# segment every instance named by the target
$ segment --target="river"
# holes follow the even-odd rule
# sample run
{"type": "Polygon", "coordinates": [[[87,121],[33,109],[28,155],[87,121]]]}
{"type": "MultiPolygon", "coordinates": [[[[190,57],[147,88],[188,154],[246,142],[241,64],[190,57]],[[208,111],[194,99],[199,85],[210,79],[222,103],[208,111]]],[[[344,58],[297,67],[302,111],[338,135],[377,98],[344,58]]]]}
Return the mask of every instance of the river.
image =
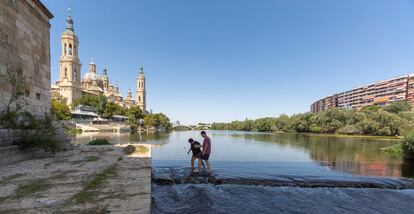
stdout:
{"type": "MultiPolygon", "coordinates": [[[[228,131],[207,131],[212,140],[212,153],[210,157],[215,181],[211,182],[205,178],[189,179],[189,169],[191,155],[186,154],[189,148],[188,137],[203,142],[198,131],[181,131],[172,133],[135,135],[125,134],[81,134],[76,137],[74,143],[84,143],[96,138],[107,138],[113,143],[146,143],[154,145],[152,153],[153,176],[157,178],[171,178],[174,184],[164,185],[153,182],[154,213],[189,213],[196,212],[198,207],[203,209],[207,213],[228,213],[236,211],[241,214],[255,212],[258,204],[262,213],[271,213],[280,208],[288,213],[293,212],[315,213],[319,211],[332,213],[349,211],[362,205],[367,206],[365,213],[374,213],[378,206],[383,206],[381,210],[401,213],[414,209],[412,203],[405,204],[397,209],[384,204],[373,203],[372,207],[362,200],[358,201],[352,200],[341,205],[337,204],[347,198],[366,198],[374,201],[379,194],[395,201],[414,200],[414,193],[404,182],[414,177],[414,166],[410,163],[403,162],[400,157],[386,153],[382,148],[396,144],[397,140],[389,138],[340,136],[305,134],[263,133],[228,131]],[[325,209],[308,210],[325,196],[330,202],[325,209]],[[291,205],[307,199],[313,197],[313,202],[309,208],[291,205]],[[319,187],[310,189],[301,187],[319,187]],[[326,187],[344,187],[339,189],[326,187]]],[[[354,211],[359,214],[360,208],[354,211]]]]}

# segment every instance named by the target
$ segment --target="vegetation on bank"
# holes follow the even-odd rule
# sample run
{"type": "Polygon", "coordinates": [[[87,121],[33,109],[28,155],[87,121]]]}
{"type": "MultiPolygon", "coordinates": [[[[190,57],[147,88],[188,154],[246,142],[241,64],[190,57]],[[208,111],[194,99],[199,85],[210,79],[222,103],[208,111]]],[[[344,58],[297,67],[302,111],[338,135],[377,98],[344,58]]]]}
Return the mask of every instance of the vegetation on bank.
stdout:
{"type": "Polygon", "coordinates": [[[96,139],[91,141],[87,144],[90,145],[111,145],[107,139],[96,139]]]}
{"type": "Polygon", "coordinates": [[[403,152],[405,158],[407,158],[414,159],[414,132],[413,132],[406,136],[405,136],[401,143],[401,148],[403,152]]]}
{"type": "Polygon", "coordinates": [[[30,111],[29,106],[29,101],[27,97],[30,93],[26,79],[21,68],[14,71],[10,70],[7,75],[10,84],[12,89],[8,103],[0,112],[0,128],[11,129],[20,129],[24,130],[20,136],[16,139],[14,143],[20,146],[21,149],[36,148],[41,148],[48,152],[54,153],[61,150],[63,147],[63,141],[58,136],[55,124],[57,118],[53,111],[46,113],[41,117],[33,115],[30,111]]]}
{"type": "Polygon", "coordinates": [[[230,123],[212,123],[212,129],[219,130],[232,130],[249,131],[272,132],[294,132],[317,133],[340,134],[365,135],[390,136],[403,135],[409,133],[414,127],[414,112],[410,103],[403,101],[398,101],[386,106],[375,106],[365,107],[360,110],[342,109],[338,108],[330,109],[317,113],[307,113],[297,114],[290,116],[286,115],[282,115],[278,117],[270,117],[255,119],[257,120],[234,121],[230,123]]]}

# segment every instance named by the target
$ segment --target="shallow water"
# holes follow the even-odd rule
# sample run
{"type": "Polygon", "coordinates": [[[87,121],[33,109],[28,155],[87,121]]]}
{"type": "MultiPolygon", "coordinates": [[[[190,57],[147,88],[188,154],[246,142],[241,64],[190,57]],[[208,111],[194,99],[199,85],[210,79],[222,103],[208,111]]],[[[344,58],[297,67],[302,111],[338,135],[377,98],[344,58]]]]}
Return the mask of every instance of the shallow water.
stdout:
{"type": "Polygon", "coordinates": [[[97,138],[106,138],[116,143],[146,143],[154,145],[152,152],[154,213],[326,213],[410,213],[414,208],[412,201],[414,200],[413,182],[410,178],[414,177],[414,164],[403,162],[400,158],[386,153],[381,149],[395,144],[398,140],[369,137],[344,137],[321,135],[257,133],[249,132],[217,131],[207,131],[212,140],[212,153],[210,157],[214,175],[210,178],[200,176],[196,178],[192,176],[189,169],[191,155],[186,154],[189,148],[187,141],[190,137],[202,142],[198,130],[160,134],[131,135],[127,134],[81,134],[74,139],[74,143],[84,143],[97,138]]]}
{"type": "MultiPolygon", "coordinates": [[[[392,145],[399,141],[392,139],[385,139],[370,137],[343,137],[320,135],[294,134],[280,134],[245,132],[223,131],[208,131],[212,141],[212,153],[210,158],[213,169],[218,173],[236,175],[240,177],[271,177],[277,175],[310,176],[332,176],[337,177],[354,175],[396,177],[414,177],[414,165],[410,163],[404,163],[400,158],[386,153],[380,149],[392,145]]],[[[97,138],[107,138],[116,143],[136,142],[154,144],[152,158],[154,167],[184,167],[189,166],[191,155],[186,154],[189,147],[187,139],[191,137],[201,142],[203,141],[198,131],[185,131],[160,134],[133,135],[122,133],[87,133],[76,136],[75,143],[84,143],[97,138]]]]}

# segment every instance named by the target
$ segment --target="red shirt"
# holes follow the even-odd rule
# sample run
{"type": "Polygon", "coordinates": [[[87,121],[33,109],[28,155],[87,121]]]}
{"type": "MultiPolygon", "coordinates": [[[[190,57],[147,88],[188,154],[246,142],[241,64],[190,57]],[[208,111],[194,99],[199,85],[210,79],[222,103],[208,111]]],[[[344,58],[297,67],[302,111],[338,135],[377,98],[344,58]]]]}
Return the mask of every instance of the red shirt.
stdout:
{"type": "Polygon", "coordinates": [[[204,139],[203,144],[203,154],[210,154],[211,152],[211,140],[207,135],[204,139]]]}

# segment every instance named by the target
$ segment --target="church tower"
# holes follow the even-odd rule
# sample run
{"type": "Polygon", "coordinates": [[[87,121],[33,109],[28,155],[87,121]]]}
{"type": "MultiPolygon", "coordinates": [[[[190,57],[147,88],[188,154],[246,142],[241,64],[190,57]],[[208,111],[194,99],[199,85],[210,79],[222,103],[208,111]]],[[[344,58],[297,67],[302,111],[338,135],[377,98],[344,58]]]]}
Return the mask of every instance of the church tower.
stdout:
{"type": "Polygon", "coordinates": [[[109,86],[109,79],[107,75],[107,69],[105,65],[104,67],[102,76],[103,86],[103,90],[106,94],[108,92],[109,86]]]}
{"type": "Polygon", "coordinates": [[[62,97],[66,98],[67,105],[71,106],[72,102],[76,99],[80,98],[82,93],[81,84],[80,74],[81,64],[78,57],[78,37],[74,34],[73,21],[71,16],[71,12],[69,7],[68,15],[66,21],[66,30],[62,34],[62,52],[61,57],[59,62],[60,66],[59,80],[57,82],[59,89],[59,93],[62,97]]]}
{"type": "Polygon", "coordinates": [[[136,87],[136,99],[135,101],[137,106],[145,113],[146,111],[146,97],[145,82],[145,78],[142,65],[141,65],[139,69],[139,73],[137,78],[136,87]]]}

